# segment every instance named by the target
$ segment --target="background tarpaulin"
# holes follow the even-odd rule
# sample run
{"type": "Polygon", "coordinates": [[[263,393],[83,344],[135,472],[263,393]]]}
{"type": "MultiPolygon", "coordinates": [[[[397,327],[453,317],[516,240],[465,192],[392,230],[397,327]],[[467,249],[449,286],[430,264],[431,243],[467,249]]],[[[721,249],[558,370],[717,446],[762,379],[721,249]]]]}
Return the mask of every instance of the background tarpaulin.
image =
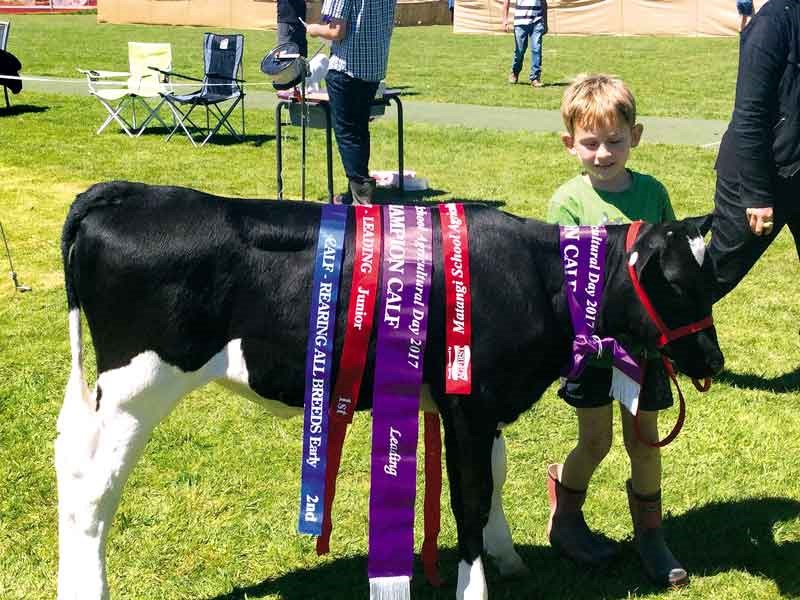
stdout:
{"type": "MultiPolygon", "coordinates": [[[[735,0],[548,0],[548,25],[551,33],[587,35],[592,34],[619,35],[666,35],[705,36],[736,35],[739,30],[740,17],[737,12],[735,0]]],[[[489,32],[502,33],[502,0],[456,0],[454,15],[454,31],[459,32],[489,32]]],[[[757,11],[767,0],[754,0],[754,5],[757,11]]],[[[512,0],[509,18],[512,18],[514,4],[512,0]]]]}
{"type": "MultiPolygon", "coordinates": [[[[276,29],[276,0],[97,0],[98,10],[98,21],[113,23],[132,23],[189,25],[249,29],[276,29]]],[[[396,12],[396,24],[403,25],[449,24],[449,13],[446,0],[398,0],[396,12]]],[[[310,22],[317,22],[322,1],[309,1],[308,14],[310,22]]]]}

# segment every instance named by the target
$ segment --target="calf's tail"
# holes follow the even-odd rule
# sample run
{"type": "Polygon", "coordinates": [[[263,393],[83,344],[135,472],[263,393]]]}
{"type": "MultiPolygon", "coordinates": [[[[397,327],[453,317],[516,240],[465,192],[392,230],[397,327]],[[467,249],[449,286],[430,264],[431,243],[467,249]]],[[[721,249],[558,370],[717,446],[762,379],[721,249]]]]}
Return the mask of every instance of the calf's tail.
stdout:
{"type": "Polygon", "coordinates": [[[75,260],[75,251],[79,241],[80,230],[83,219],[93,209],[114,204],[108,200],[110,188],[113,184],[96,184],[85,192],[78,195],[70,208],[62,230],[61,248],[67,299],[71,356],[71,370],[65,394],[65,406],[83,406],[93,412],[97,410],[97,402],[92,400],[86,381],[83,366],[83,339],[81,317],[81,305],[76,283],[79,276],[78,267],[75,260]]]}

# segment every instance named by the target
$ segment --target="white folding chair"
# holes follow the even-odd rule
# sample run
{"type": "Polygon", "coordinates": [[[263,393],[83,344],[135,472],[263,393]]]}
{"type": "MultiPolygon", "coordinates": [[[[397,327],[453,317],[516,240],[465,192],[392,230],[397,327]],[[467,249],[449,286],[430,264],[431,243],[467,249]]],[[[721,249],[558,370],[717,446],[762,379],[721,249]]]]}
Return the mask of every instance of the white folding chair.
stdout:
{"type": "Polygon", "coordinates": [[[171,71],[171,45],[167,43],[149,43],[129,42],[129,72],[123,72],[79,69],[86,77],[90,93],[105,107],[109,114],[95,133],[99,134],[114,120],[129,137],[140,136],[152,119],[157,119],[164,127],[168,127],[159,114],[159,110],[163,102],[163,94],[171,93],[173,89],[169,81],[169,76],[162,73],[171,71]],[[137,127],[136,107],[138,103],[145,111],[145,119],[137,127]],[[124,110],[130,108],[130,121],[126,118],[124,110]],[[154,106],[149,103],[148,99],[158,101],[154,106]]]}

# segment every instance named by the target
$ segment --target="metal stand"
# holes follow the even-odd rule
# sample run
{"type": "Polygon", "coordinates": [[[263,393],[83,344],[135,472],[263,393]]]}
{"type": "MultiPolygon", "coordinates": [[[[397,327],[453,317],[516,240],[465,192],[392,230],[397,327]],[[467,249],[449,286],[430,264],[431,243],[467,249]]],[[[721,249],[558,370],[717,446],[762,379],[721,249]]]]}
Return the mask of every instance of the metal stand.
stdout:
{"type": "Polygon", "coordinates": [[[309,74],[308,69],[308,62],[303,60],[303,76],[301,80],[301,114],[300,118],[301,126],[301,201],[305,201],[305,183],[306,161],[306,137],[307,119],[306,88],[306,78],[309,74]]]}
{"type": "Polygon", "coordinates": [[[31,287],[19,284],[12,260],[6,236],[1,221],[0,223],[0,233],[2,236],[4,243],[6,252],[10,267],[10,274],[15,290],[19,292],[28,292],[32,290],[31,287]]]}

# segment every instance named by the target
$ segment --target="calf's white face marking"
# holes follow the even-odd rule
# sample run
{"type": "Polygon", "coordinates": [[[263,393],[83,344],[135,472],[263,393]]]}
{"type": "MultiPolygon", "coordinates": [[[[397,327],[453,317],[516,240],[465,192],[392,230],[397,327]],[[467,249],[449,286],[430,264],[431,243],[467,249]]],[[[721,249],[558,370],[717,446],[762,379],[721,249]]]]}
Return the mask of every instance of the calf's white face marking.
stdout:
{"type": "Polygon", "coordinates": [[[705,243],[702,237],[697,237],[691,238],[687,236],[688,242],[693,255],[699,266],[703,265],[705,253],[705,243]]]}

